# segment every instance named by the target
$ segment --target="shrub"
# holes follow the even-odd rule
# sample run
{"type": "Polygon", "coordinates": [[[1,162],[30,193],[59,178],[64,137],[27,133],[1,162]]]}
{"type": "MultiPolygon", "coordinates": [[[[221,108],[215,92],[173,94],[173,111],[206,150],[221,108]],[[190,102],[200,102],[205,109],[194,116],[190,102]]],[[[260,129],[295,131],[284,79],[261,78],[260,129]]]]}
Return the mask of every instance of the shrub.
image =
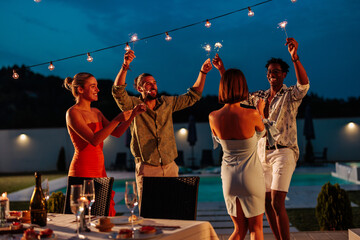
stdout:
{"type": "Polygon", "coordinates": [[[65,197],[63,193],[59,191],[60,192],[55,193],[55,192],[52,193],[48,201],[47,202],[47,206],[48,212],[53,213],[63,213],[64,205],[65,201],[65,197]]]}
{"type": "Polygon", "coordinates": [[[321,230],[345,230],[349,228],[353,227],[353,223],[352,212],[350,201],[348,196],[345,190],[341,189],[338,183],[333,185],[329,182],[322,186],[321,191],[318,196],[317,200],[316,213],[316,217],[319,224],[321,230]]]}

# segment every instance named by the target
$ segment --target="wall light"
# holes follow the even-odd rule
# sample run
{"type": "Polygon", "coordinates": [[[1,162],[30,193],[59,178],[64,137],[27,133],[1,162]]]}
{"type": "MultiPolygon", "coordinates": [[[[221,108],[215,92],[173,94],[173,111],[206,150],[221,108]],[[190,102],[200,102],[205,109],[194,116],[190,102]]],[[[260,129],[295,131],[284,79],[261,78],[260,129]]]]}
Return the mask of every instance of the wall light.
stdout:
{"type": "Polygon", "coordinates": [[[28,135],[24,134],[21,134],[17,137],[16,142],[20,145],[25,146],[29,144],[30,143],[30,139],[28,135]]]}
{"type": "Polygon", "coordinates": [[[187,133],[187,129],[183,128],[182,127],[179,131],[180,134],[182,135],[186,135],[187,133]]]}
{"type": "Polygon", "coordinates": [[[345,132],[348,136],[353,135],[357,135],[359,133],[360,129],[359,125],[353,122],[350,122],[346,124],[345,127],[345,132]]]}

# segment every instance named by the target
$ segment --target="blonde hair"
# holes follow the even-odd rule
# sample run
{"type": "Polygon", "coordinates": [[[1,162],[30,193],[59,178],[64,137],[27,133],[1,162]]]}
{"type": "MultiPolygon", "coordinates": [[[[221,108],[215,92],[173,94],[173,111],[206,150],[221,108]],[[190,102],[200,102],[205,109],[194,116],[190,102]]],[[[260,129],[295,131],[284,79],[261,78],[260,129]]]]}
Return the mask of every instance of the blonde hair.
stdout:
{"type": "Polygon", "coordinates": [[[76,98],[79,96],[78,89],[79,86],[83,88],[87,79],[91,77],[95,77],[92,74],[84,72],[82,72],[77,74],[72,78],[73,77],[69,77],[65,78],[63,85],[67,90],[71,91],[74,97],[76,98]]]}

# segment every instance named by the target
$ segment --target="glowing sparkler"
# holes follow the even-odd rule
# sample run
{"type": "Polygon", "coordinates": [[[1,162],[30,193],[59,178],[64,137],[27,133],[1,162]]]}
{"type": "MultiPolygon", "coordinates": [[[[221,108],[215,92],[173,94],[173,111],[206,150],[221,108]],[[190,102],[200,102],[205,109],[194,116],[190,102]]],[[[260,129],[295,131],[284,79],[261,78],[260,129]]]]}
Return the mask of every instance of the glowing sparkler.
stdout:
{"type": "Polygon", "coordinates": [[[207,50],[207,55],[208,57],[212,49],[210,44],[206,44],[203,48],[206,52],[207,50]]]}
{"type": "Polygon", "coordinates": [[[214,49],[217,49],[217,52],[219,52],[220,48],[224,47],[223,46],[220,42],[217,42],[216,44],[215,42],[214,49]]]}
{"type": "Polygon", "coordinates": [[[284,22],[281,22],[277,25],[281,28],[284,29],[286,36],[287,39],[288,37],[286,30],[286,25],[289,23],[286,21],[282,21],[284,22]]]}
{"type": "Polygon", "coordinates": [[[137,40],[138,42],[138,36],[135,32],[131,37],[131,41],[133,44],[133,51],[134,49],[134,45],[137,40]]]}

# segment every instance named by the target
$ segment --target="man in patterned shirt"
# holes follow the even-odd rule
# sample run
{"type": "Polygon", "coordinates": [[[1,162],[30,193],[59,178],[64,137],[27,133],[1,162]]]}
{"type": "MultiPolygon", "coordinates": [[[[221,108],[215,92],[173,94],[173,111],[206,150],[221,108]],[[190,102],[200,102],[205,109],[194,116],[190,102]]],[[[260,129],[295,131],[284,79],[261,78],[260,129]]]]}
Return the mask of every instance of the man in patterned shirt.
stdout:
{"type": "Polygon", "coordinates": [[[115,80],[112,90],[113,97],[121,110],[125,111],[139,104],[145,104],[147,107],[145,112],[137,116],[131,123],[130,128],[132,137],[130,147],[136,163],[135,171],[139,197],[142,191],[142,180],[143,176],[161,177],[178,177],[178,167],[174,161],[177,156],[177,151],[174,133],[172,117],[172,113],[191,106],[197,102],[201,97],[205,82],[206,74],[210,71],[212,67],[210,59],[206,60],[202,66],[196,81],[186,94],[178,96],[159,96],[156,81],[152,75],[145,73],[139,75],[134,81],[134,88],[142,95],[139,97],[129,96],[126,90],[126,75],[130,64],[135,57],[134,52],[131,50],[125,53],[123,64],[115,80]]]}
{"type": "MultiPolygon", "coordinates": [[[[265,102],[264,117],[275,122],[275,126],[279,130],[280,134],[277,138],[274,146],[270,146],[265,138],[259,141],[258,148],[258,153],[263,166],[266,186],[266,215],[276,239],[290,239],[289,221],[285,207],[285,200],[289,187],[292,175],[295,169],[299,154],[299,149],[297,143],[297,134],[296,117],[299,107],[309,88],[309,81],[306,72],[297,55],[298,44],[296,40],[292,38],[287,38],[286,44],[293,63],[297,80],[296,85],[288,87],[283,83],[289,69],[289,65],[281,59],[272,58],[266,63],[267,73],[267,78],[271,88],[265,91],[261,90],[250,94],[249,103],[255,107],[261,97],[265,102]]],[[[216,57],[213,61],[214,66],[219,70],[221,75],[225,70],[220,58],[216,57]]]]}

